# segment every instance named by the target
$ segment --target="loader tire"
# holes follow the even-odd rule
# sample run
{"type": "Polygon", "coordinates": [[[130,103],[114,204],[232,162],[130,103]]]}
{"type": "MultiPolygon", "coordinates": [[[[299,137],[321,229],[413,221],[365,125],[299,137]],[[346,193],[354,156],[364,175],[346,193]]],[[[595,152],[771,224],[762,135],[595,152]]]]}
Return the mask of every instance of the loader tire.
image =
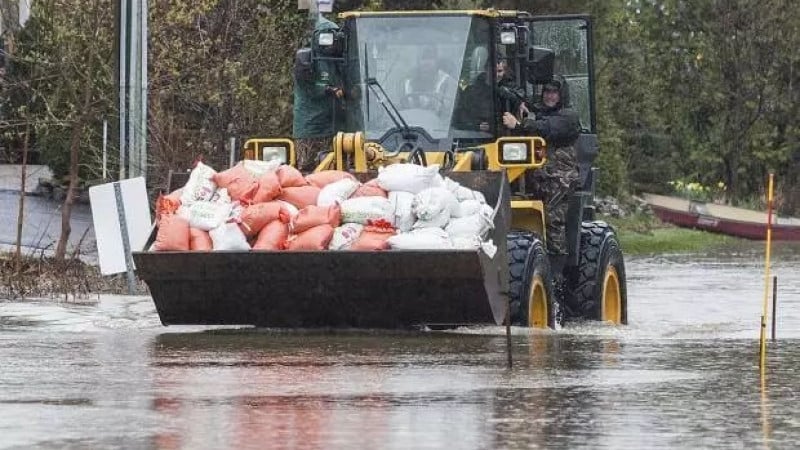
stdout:
{"type": "Polygon", "coordinates": [[[580,246],[579,264],[568,276],[570,291],[565,300],[572,315],[569,319],[606,321],[616,324],[627,324],[627,298],[624,260],[622,251],[613,228],[603,221],[582,222],[580,246]]]}
{"type": "Polygon", "coordinates": [[[509,288],[511,315],[512,324],[541,328],[555,328],[559,316],[558,305],[555,301],[552,278],[549,268],[549,262],[543,242],[533,233],[519,231],[508,233],[507,238],[509,261],[509,288]]]}

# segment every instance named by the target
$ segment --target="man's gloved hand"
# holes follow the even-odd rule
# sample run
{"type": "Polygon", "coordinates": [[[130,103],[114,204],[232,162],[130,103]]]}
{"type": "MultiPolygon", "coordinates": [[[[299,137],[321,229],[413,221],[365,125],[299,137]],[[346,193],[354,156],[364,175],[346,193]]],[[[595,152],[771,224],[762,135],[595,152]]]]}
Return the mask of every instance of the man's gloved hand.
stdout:
{"type": "Polygon", "coordinates": [[[515,116],[508,112],[505,112],[502,118],[503,123],[507,128],[512,130],[516,128],[519,124],[519,121],[515,116]]]}
{"type": "Polygon", "coordinates": [[[518,116],[524,118],[529,118],[533,120],[535,120],[535,114],[529,110],[526,104],[525,103],[521,103],[519,108],[519,112],[518,116]]]}
{"type": "Polygon", "coordinates": [[[330,86],[326,86],[325,90],[326,94],[335,96],[336,98],[340,99],[344,97],[344,92],[342,88],[334,86],[328,85],[330,86]]]}

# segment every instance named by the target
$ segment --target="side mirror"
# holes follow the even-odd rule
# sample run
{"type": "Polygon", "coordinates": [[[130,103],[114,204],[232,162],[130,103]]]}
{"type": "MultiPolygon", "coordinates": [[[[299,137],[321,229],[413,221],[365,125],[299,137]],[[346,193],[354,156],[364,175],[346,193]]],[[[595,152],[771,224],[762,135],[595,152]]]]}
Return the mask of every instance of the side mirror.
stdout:
{"type": "Polygon", "coordinates": [[[528,74],[529,82],[533,84],[543,84],[551,80],[553,76],[554,68],[555,54],[553,50],[541,47],[534,47],[529,48],[528,63],[529,70],[528,74]]]}
{"type": "Polygon", "coordinates": [[[344,46],[345,38],[344,33],[336,29],[329,29],[317,31],[314,34],[313,48],[316,56],[331,58],[339,58],[343,57],[344,51],[344,46]]]}

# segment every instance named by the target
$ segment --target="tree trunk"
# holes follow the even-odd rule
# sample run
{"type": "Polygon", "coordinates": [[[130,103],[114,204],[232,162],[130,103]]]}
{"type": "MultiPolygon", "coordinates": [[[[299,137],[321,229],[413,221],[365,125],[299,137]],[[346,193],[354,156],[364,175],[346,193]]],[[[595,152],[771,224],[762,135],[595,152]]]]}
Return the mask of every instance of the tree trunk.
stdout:
{"type": "Polygon", "coordinates": [[[69,183],[68,188],[62,209],[62,219],[61,234],[55,252],[55,258],[59,260],[63,260],[66,254],[68,240],[71,230],[70,219],[79,177],[79,149],[85,123],[88,117],[88,109],[91,98],[91,89],[86,89],[84,97],[82,112],[75,124],[71,134],[70,147],[69,183]]]}
{"type": "Polygon", "coordinates": [[[25,131],[23,146],[21,173],[20,192],[17,227],[15,257],[16,271],[19,272],[21,265],[21,253],[22,233],[24,217],[24,208],[27,172],[27,162],[29,143],[30,125],[27,125],[25,131]]]}

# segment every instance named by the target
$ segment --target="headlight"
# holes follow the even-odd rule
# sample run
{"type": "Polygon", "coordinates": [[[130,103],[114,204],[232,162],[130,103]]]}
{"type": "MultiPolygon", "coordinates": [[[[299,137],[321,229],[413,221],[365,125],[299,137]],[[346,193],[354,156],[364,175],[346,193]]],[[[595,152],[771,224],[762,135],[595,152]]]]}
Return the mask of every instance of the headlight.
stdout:
{"type": "Polygon", "coordinates": [[[330,32],[323,32],[318,35],[318,42],[319,46],[332,46],[334,42],[334,34],[330,32]]]}
{"type": "Polygon", "coordinates": [[[525,143],[515,142],[503,143],[502,148],[502,163],[527,163],[529,160],[529,152],[528,147],[525,143]]]}
{"type": "Polygon", "coordinates": [[[512,30],[513,31],[502,31],[500,34],[500,40],[502,44],[506,45],[510,45],[515,43],[516,41],[516,32],[512,30]]]}
{"type": "Polygon", "coordinates": [[[283,164],[286,164],[288,161],[288,152],[286,147],[276,146],[266,146],[262,148],[261,159],[266,162],[278,160],[283,164]]]}

